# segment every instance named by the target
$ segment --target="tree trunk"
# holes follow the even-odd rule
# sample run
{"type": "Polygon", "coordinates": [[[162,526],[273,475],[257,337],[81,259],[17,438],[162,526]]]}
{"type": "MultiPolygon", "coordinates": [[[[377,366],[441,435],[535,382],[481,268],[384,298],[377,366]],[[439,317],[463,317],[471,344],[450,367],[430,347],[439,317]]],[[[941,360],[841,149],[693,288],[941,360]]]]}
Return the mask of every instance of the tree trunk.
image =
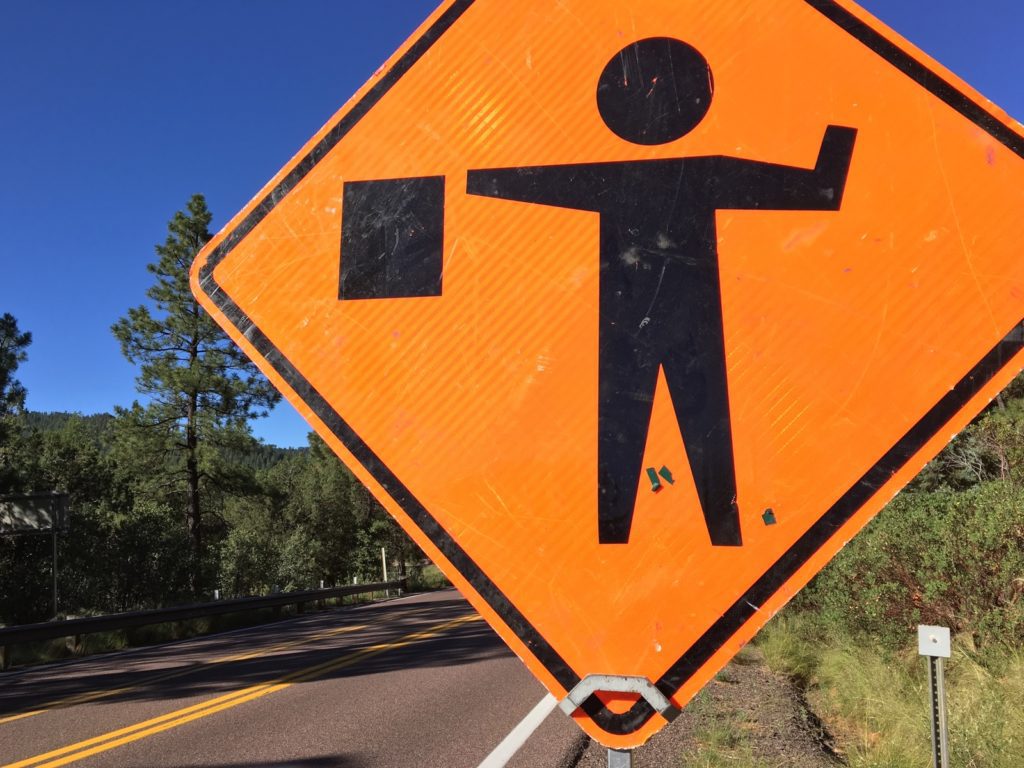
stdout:
{"type": "Polygon", "coordinates": [[[191,543],[192,552],[191,585],[193,593],[196,597],[202,596],[202,584],[203,542],[197,450],[197,438],[195,422],[197,403],[197,395],[193,393],[189,397],[186,427],[186,436],[187,456],[186,460],[188,493],[188,527],[191,543]]]}
{"type": "MultiPolygon", "coordinates": [[[[199,398],[199,392],[193,388],[188,394],[186,421],[186,466],[187,472],[189,531],[192,549],[191,585],[194,596],[201,597],[203,585],[203,540],[200,495],[200,479],[198,463],[198,439],[196,422],[199,398]]],[[[199,339],[197,330],[189,340],[189,368],[193,369],[199,361],[199,339]]],[[[193,300],[190,310],[195,321],[193,327],[198,329],[198,321],[200,310],[198,303],[193,300]]]]}

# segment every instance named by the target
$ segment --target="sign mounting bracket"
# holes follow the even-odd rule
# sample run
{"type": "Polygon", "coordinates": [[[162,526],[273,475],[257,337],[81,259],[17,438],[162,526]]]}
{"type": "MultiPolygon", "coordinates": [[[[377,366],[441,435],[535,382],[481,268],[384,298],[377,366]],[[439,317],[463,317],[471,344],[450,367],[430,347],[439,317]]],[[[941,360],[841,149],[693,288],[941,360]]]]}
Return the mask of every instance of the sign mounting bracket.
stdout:
{"type": "Polygon", "coordinates": [[[590,674],[581,680],[569,693],[565,699],[560,702],[559,706],[565,714],[570,715],[592,695],[598,692],[613,693],[637,693],[650,704],[652,708],[668,721],[673,720],[681,713],[659,689],[645,677],[598,674],[590,674]]]}

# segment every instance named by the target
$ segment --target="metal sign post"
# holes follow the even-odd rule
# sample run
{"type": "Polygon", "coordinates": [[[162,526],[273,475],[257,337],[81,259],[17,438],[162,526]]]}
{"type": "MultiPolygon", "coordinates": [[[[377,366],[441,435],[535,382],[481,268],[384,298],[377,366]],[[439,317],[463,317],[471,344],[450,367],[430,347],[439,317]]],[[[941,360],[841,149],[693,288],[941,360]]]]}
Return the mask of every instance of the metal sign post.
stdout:
{"type": "Polygon", "coordinates": [[[608,748],[608,768],[637,768],[633,760],[633,750],[620,750],[608,748]]]}
{"type": "Polygon", "coordinates": [[[920,625],[918,631],[919,654],[928,658],[929,670],[929,687],[932,717],[931,729],[933,752],[933,768],[949,768],[948,728],[947,721],[944,670],[944,660],[951,656],[950,628],[920,625]]]}

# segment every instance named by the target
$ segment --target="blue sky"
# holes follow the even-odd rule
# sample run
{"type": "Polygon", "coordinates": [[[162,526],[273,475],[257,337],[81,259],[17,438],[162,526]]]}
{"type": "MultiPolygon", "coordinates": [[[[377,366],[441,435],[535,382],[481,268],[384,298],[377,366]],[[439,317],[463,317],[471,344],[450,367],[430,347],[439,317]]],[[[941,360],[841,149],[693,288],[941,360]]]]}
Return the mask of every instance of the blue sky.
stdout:
{"type": "MultiPolygon", "coordinates": [[[[304,0],[300,3],[242,0],[151,2],[0,0],[0,261],[0,312],[11,312],[35,338],[18,376],[28,389],[29,409],[104,412],[135,400],[134,369],[122,357],[109,328],[131,306],[141,303],[151,279],[144,266],[154,259],[153,245],[165,237],[167,219],[195,192],[205,193],[219,230],[372,73],[433,9],[436,0],[304,0]]],[[[863,5],[1019,119],[1024,118],[1024,52],[1019,43],[1024,7],[1018,0],[863,0],[863,5]]],[[[269,418],[253,424],[256,435],[279,445],[305,445],[306,425],[285,402],[269,418]]]]}

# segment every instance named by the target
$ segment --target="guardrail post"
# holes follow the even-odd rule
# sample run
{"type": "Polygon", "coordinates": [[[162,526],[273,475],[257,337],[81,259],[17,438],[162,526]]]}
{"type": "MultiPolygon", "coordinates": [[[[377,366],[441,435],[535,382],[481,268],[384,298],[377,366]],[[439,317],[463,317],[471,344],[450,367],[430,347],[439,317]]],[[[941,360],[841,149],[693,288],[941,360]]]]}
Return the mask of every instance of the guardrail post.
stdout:
{"type": "Polygon", "coordinates": [[[65,638],[65,648],[71,653],[76,655],[81,652],[83,635],[77,634],[75,635],[70,635],[65,638]]]}

